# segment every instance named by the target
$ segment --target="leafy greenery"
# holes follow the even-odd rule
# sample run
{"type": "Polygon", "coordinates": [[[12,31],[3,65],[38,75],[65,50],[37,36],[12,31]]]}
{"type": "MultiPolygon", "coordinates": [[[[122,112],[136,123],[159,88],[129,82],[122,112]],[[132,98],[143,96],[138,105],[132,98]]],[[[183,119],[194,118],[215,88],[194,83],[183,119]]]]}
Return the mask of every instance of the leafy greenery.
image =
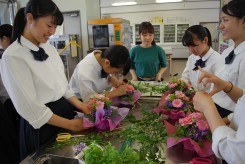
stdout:
{"type": "Polygon", "coordinates": [[[139,153],[130,147],[126,147],[126,149],[120,154],[118,150],[116,150],[116,148],[109,143],[108,144],[102,148],[94,144],[89,145],[87,149],[86,149],[84,153],[85,153],[84,157],[85,161],[86,164],[99,164],[103,163],[110,164],[127,164],[140,163],[139,153]]]}
{"type": "MultiPolygon", "coordinates": [[[[90,133],[84,136],[77,138],[72,138],[66,141],[62,142],[56,142],[50,147],[56,149],[61,148],[65,146],[73,146],[78,145],[82,142],[92,148],[86,150],[84,158],[86,163],[136,163],[144,164],[145,163],[161,163],[161,161],[164,161],[164,157],[162,157],[162,144],[166,142],[166,138],[167,134],[164,126],[162,122],[163,121],[159,121],[159,114],[153,113],[148,110],[141,109],[140,118],[137,118],[133,115],[129,115],[125,118],[124,122],[130,122],[126,127],[122,128],[119,127],[120,130],[109,131],[105,131],[100,133],[90,133]],[[121,151],[115,149],[109,142],[115,139],[122,142],[121,147],[121,151]],[[127,142],[130,138],[133,142],[133,144],[138,144],[140,148],[134,149],[130,142],[125,147],[124,142],[127,142]],[[101,145],[104,149],[103,151],[97,146],[95,144],[101,145]]],[[[144,109],[150,108],[150,103],[148,104],[144,104],[144,109]]]]}

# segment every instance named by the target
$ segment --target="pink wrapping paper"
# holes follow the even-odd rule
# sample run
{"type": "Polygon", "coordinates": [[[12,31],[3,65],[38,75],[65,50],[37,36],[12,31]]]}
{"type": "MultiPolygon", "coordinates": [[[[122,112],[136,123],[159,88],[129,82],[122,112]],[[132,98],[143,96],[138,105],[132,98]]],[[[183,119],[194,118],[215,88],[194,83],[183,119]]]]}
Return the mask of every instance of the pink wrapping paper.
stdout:
{"type": "Polygon", "coordinates": [[[165,98],[170,94],[172,93],[169,91],[165,92],[162,96],[160,101],[159,102],[159,106],[154,109],[153,108],[153,112],[158,113],[160,113],[169,117],[167,118],[171,120],[169,120],[172,124],[172,121],[174,125],[175,121],[178,121],[179,118],[181,118],[185,117],[186,114],[181,110],[175,109],[171,110],[167,109],[164,109],[165,104],[166,102],[165,98]]]}
{"type": "Polygon", "coordinates": [[[112,99],[113,106],[114,105],[121,105],[119,104],[124,105],[132,105],[132,103],[136,103],[140,98],[141,96],[141,92],[137,90],[135,90],[133,96],[133,101],[132,102],[123,100],[119,97],[116,97],[112,99]]]}
{"type": "Polygon", "coordinates": [[[112,115],[109,117],[104,117],[105,113],[104,109],[98,110],[96,112],[96,117],[95,122],[91,122],[88,118],[84,116],[83,119],[83,123],[84,127],[91,128],[91,127],[95,127],[100,131],[101,131],[105,130],[110,129],[110,132],[111,131],[117,127],[120,123],[127,115],[129,111],[129,108],[120,108],[117,110],[117,114],[112,115]]]}
{"type": "MultiPolygon", "coordinates": [[[[167,147],[169,148],[180,143],[183,143],[185,149],[191,150],[196,152],[200,157],[206,157],[210,156],[214,154],[212,150],[212,143],[209,139],[202,141],[202,146],[201,146],[196,142],[190,138],[188,137],[186,137],[178,139],[177,136],[175,137],[168,137],[167,140],[167,147]]],[[[170,136],[170,134],[174,134],[177,129],[176,127],[166,121],[164,121],[164,123],[166,127],[167,132],[170,136]]]]}

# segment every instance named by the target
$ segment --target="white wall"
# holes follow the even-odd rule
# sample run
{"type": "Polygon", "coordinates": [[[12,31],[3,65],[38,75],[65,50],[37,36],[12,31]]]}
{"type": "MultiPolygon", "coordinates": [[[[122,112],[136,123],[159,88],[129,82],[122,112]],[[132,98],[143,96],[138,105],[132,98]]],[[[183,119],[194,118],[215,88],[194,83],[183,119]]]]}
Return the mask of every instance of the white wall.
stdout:
{"type": "MultiPolygon", "coordinates": [[[[172,18],[177,21],[172,23],[189,23],[191,27],[191,25],[200,24],[200,22],[219,22],[219,18],[220,2],[219,0],[185,0],[184,2],[176,3],[168,3],[156,4],[154,0],[135,0],[139,3],[136,5],[115,7],[110,4],[118,0],[101,0],[101,13],[102,17],[123,18],[129,20],[131,25],[137,24],[145,21],[149,21],[153,20],[154,23],[154,17],[158,17],[163,18],[163,24],[169,22],[166,22],[167,18],[172,18]]],[[[188,48],[183,47],[181,43],[172,43],[174,44],[165,43],[157,44],[161,46],[166,50],[169,50],[169,53],[175,54],[177,50],[184,54],[185,58],[189,56],[188,48]]]]}
{"type": "MultiPolygon", "coordinates": [[[[83,55],[86,55],[89,48],[88,43],[87,23],[87,20],[92,19],[99,19],[100,17],[100,5],[99,0],[53,0],[57,5],[62,12],[74,11],[78,11],[80,12],[81,22],[82,43],[83,55]]],[[[20,0],[19,2],[18,0],[19,7],[24,7],[28,1],[29,0],[20,0]]]]}

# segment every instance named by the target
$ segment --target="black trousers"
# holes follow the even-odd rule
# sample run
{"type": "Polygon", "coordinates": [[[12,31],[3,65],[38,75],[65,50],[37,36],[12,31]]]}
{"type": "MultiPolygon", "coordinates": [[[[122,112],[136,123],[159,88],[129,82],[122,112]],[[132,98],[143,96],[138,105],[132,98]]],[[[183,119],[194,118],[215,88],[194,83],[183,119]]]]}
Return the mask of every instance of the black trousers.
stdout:
{"type": "MultiPolygon", "coordinates": [[[[61,129],[61,128],[47,124],[43,125],[40,129],[34,129],[25,119],[21,118],[20,129],[20,154],[21,160],[22,160],[32,153],[38,149],[43,145],[49,141],[57,135],[61,129]]],[[[68,119],[73,119],[76,113],[74,111],[75,108],[64,98],[62,96],[62,98],[54,102],[49,102],[51,103],[46,104],[52,111],[55,114],[68,119]]]]}
{"type": "Polygon", "coordinates": [[[5,104],[0,104],[0,129],[1,133],[0,138],[1,143],[0,156],[1,161],[4,161],[9,164],[17,164],[20,162],[19,145],[19,125],[20,117],[15,108],[11,100],[7,99],[4,103],[5,104]]]}
{"type": "Polygon", "coordinates": [[[221,117],[222,118],[227,117],[230,113],[234,113],[231,111],[226,109],[219,106],[220,105],[215,104],[216,107],[221,117]]]}

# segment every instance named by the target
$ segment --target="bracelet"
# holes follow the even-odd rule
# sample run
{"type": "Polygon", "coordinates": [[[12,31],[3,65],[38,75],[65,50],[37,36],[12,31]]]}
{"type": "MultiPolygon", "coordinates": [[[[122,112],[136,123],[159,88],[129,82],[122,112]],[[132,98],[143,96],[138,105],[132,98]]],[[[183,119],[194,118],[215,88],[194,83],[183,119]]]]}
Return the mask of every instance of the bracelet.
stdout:
{"type": "Polygon", "coordinates": [[[229,81],[229,82],[231,85],[230,89],[227,91],[223,91],[226,93],[228,93],[232,91],[233,87],[233,83],[229,81]]]}
{"type": "Polygon", "coordinates": [[[156,76],[161,76],[161,74],[156,74],[156,76]]]}

